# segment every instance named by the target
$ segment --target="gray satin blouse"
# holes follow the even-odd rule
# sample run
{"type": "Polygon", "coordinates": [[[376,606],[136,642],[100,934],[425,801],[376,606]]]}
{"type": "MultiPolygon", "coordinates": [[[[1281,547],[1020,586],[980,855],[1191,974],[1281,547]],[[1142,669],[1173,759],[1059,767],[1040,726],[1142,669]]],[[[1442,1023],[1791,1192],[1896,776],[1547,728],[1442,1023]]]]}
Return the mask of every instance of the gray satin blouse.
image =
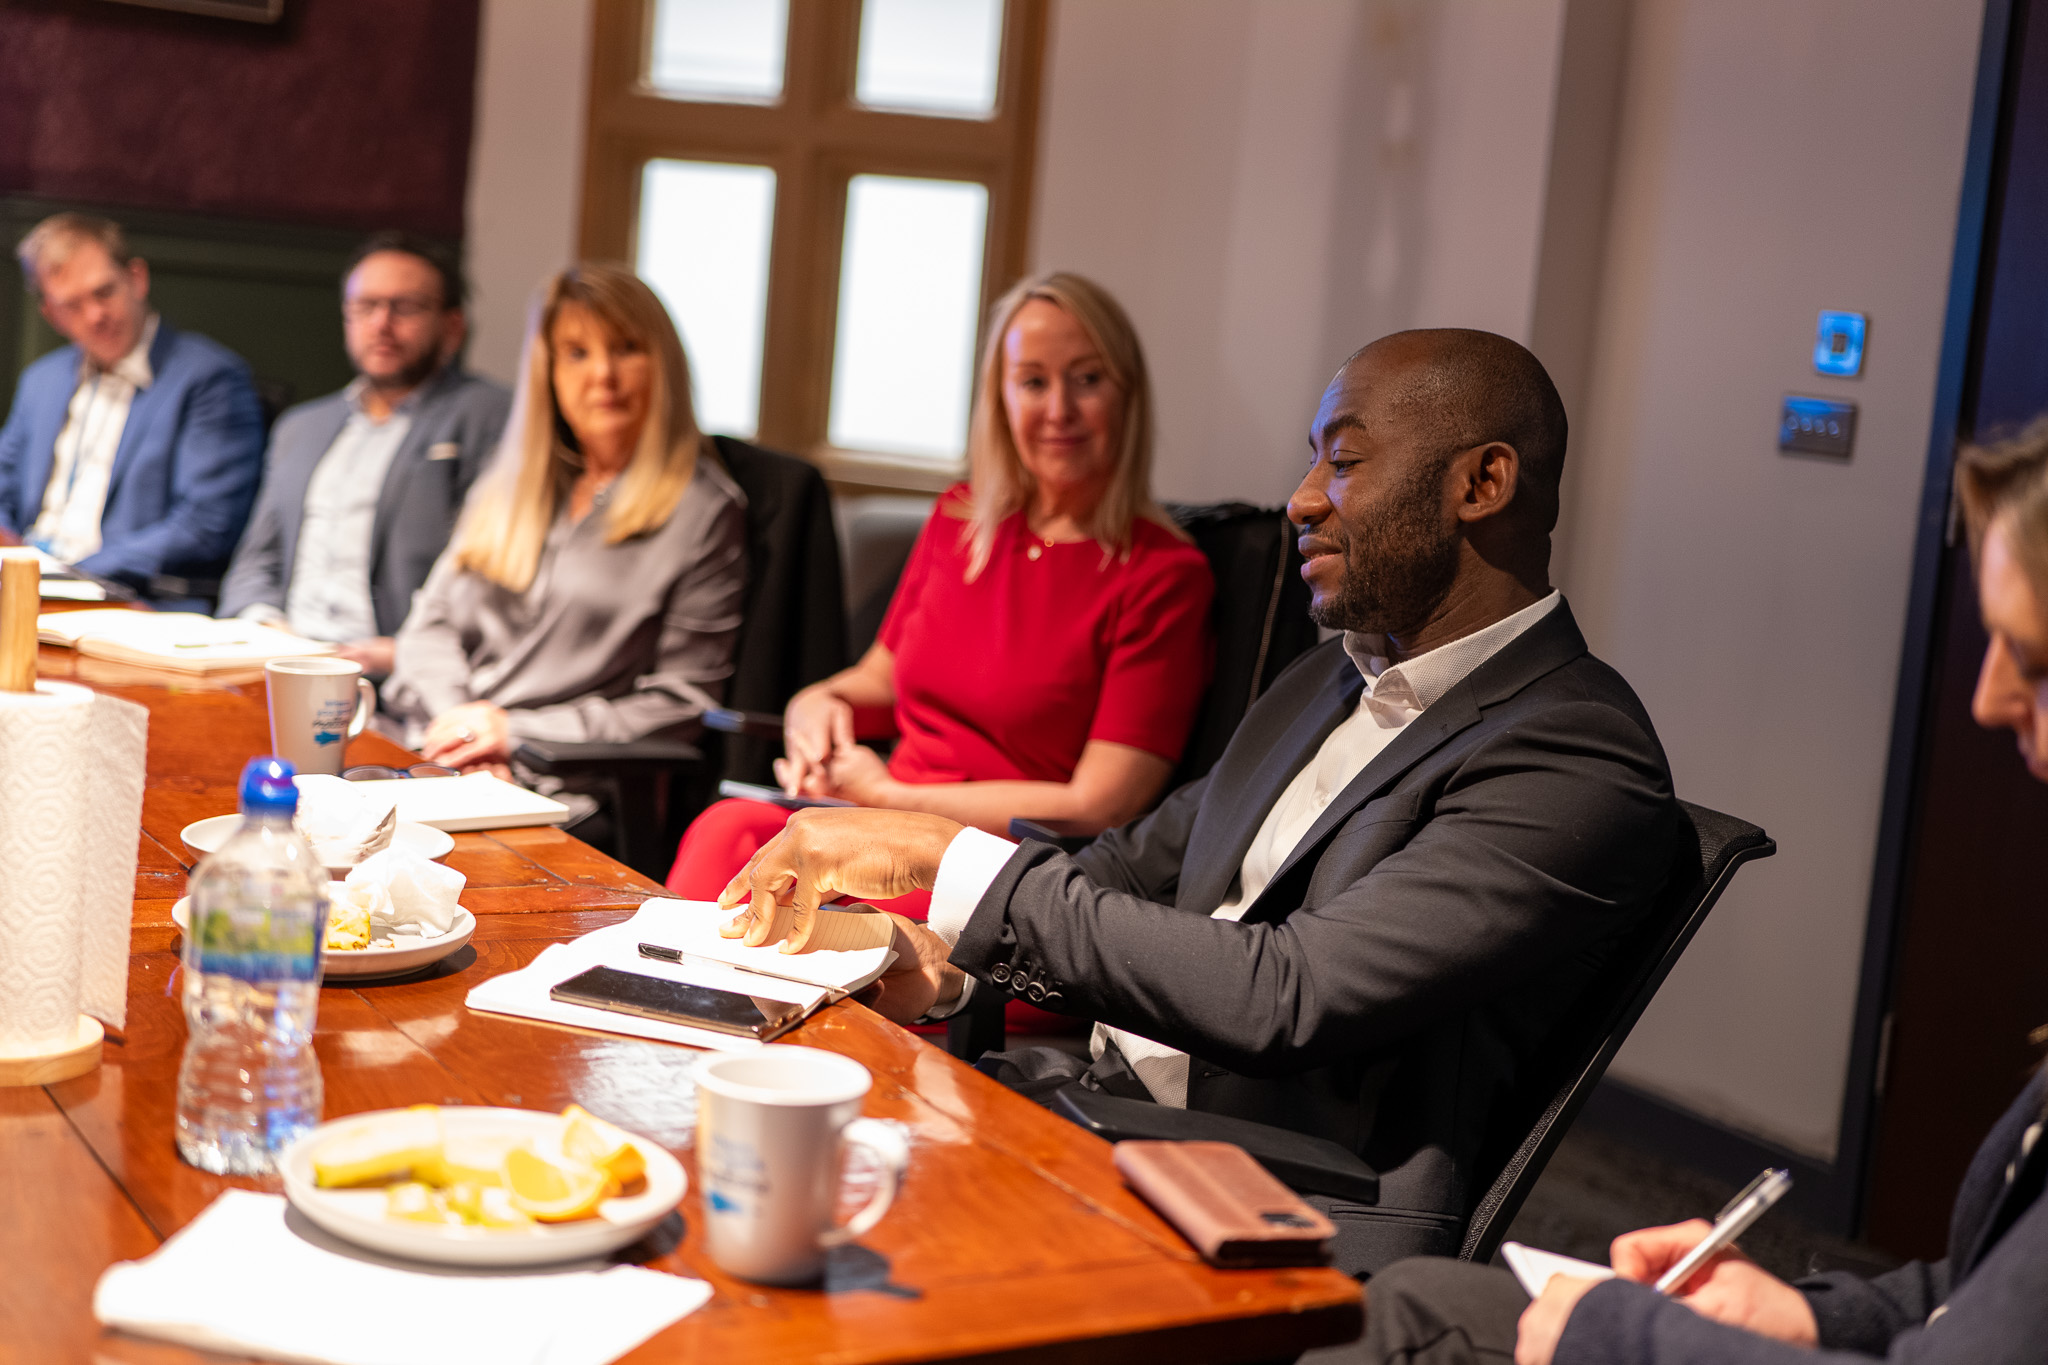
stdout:
{"type": "Polygon", "coordinates": [[[707,451],[668,522],[651,533],[614,545],[604,543],[601,510],[573,524],[564,507],[547,534],[533,583],[519,594],[454,565],[450,552],[438,560],[396,639],[395,669],[382,690],[383,704],[415,745],[434,716],[466,702],[487,701],[505,709],[514,739],[617,742],[660,735],[688,738],[701,712],[721,700],[740,623],[746,568],[743,494],[707,451]]]}

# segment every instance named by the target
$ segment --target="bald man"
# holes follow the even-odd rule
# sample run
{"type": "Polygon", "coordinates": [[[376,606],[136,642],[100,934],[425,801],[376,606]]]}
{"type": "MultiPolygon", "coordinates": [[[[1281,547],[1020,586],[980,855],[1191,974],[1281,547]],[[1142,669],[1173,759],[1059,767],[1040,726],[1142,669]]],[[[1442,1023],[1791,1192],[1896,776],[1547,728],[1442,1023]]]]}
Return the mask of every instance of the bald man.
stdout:
{"type": "Polygon", "coordinates": [[[876,810],[805,810],[729,886],[723,903],[746,908],[728,932],[801,950],[822,900],[933,890],[930,924],[894,923],[898,958],[874,1004],[897,1021],[951,1013],[973,989],[1010,991],[1054,1010],[1097,1020],[1090,1061],[1036,1048],[984,1057],[982,1069],[1039,1098],[1065,1084],[1282,1126],[1340,1142],[1381,1173],[1377,1205],[1315,1199],[1339,1225],[1338,1264],[1361,1275],[1424,1247],[1455,1254],[1472,1201],[1477,1150],[1563,1015],[1651,904],[1679,855],[1679,819],[1666,760],[1645,710],[1621,676],[1593,657],[1547,572],[1568,430],[1562,404],[1539,361],[1514,341],[1483,332],[1440,330],[1397,333],[1360,350],[1331,381],[1309,431],[1310,467],[1291,500],[1317,623],[1344,633],[1300,658],[1253,706],[1213,771],[1072,857],[1039,842],[1019,846],[936,816],[876,810]]]}

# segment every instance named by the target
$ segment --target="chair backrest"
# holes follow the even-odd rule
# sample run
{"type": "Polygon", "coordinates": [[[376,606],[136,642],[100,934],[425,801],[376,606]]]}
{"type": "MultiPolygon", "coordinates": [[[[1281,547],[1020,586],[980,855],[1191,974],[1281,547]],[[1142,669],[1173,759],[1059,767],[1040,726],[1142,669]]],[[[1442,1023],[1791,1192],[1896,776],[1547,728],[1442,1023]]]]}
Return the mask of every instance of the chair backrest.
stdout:
{"type": "Polygon", "coordinates": [[[1203,505],[1167,504],[1166,509],[1209,560],[1217,589],[1211,615],[1216,641],[1216,669],[1169,789],[1204,775],[1220,756],[1249,706],[1290,662],[1317,643],[1318,633],[1308,616],[1309,592],[1298,571],[1302,562],[1296,544],[1297,529],[1287,519],[1284,509],[1229,502],[1203,505]]]}
{"type": "MultiPolygon", "coordinates": [[[[848,661],[840,554],[827,484],[815,466],[798,458],[721,436],[713,438],[724,466],[748,499],[746,518],[749,571],[742,622],[724,705],[742,711],[780,712],[794,692],[845,667],[848,661]]],[[[759,784],[772,782],[772,760],[780,754],[779,742],[738,734],[723,736],[722,777],[759,784]]]]}
{"type": "Polygon", "coordinates": [[[1496,1172],[1468,1221],[1460,1259],[1488,1262],[1557,1146],[1633,1027],[1742,863],[1774,855],[1777,846],[1762,829],[1734,817],[1680,801],[1686,819],[1676,865],[1654,913],[1620,946],[1604,978],[1613,989],[1588,992],[1557,1029],[1556,1066],[1531,1079],[1524,1104],[1506,1106],[1496,1139],[1481,1150],[1475,1170],[1496,1172]]]}

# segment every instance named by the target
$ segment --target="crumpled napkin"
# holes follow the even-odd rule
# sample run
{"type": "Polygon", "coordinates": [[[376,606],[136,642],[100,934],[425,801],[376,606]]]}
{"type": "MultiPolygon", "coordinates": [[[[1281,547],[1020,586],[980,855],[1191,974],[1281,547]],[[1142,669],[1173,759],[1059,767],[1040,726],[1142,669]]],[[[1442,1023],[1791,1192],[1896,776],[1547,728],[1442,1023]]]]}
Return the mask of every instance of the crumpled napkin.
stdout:
{"type": "Polygon", "coordinates": [[[701,1306],[712,1294],[706,1282],[629,1265],[598,1269],[446,1270],[394,1261],[351,1247],[290,1213],[284,1197],[230,1189],[160,1249],[140,1261],[117,1263],[103,1273],[94,1292],[94,1314],[100,1322],[124,1331],[235,1355],[339,1365],[604,1365],[701,1306]]]}
{"type": "Polygon", "coordinates": [[[411,929],[423,938],[437,938],[451,929],[466,880],[464,873],[395,846],[375,854],[353,867],[336,894],[369,909],[373,939],[387,937],[392,933],[411,929]]]}
{"type": "Polygon", "coordinates": [[[300,794],[294,824],[311,845],[323,865],[330,868],[352,867],[390,845],[397,825],[396,801],[392,796],[365,791],[341,778],[324,774],[304,774],[294,778],[300,794]]]}

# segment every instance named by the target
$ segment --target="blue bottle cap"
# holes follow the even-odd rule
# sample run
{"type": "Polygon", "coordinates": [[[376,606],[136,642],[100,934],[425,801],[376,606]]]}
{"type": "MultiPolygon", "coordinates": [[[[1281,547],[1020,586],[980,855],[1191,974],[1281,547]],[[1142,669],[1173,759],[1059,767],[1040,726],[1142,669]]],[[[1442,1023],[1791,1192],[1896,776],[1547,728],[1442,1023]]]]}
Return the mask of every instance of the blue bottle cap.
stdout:
{"type": "Polygon", "coordinates": [[[241,776],[239,794],[241,813],[246,815],[292,816],[296,811],[299,793],[294,781],[295,768],[292,762],[271,756],[250,759],[241,776]]]}

